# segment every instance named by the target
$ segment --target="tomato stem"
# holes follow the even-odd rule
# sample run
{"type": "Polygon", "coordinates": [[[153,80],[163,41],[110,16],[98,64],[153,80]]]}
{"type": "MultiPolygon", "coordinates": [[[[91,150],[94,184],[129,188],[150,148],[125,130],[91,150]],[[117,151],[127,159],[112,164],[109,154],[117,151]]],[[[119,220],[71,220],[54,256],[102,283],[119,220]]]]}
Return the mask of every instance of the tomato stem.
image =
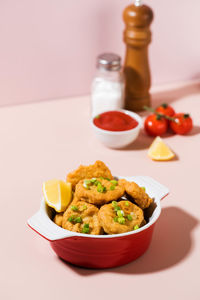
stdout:
{"type": "Polygon", "coordinates": [[[153,108],[147,106],[143,106],[144,110],[152,112],[160,119],[162,117],[168,120],[176,122],[175,121],[176,119],[172,117],[167,116],[161,113],[155,112],[157,111],[153,108]]]}
{"type": "Polygon", "coordinates": [[[190,117],[190,115],[188,114],[184,114],[184,117],[185,119],[190,117]]]}
{"type": "Polygon", "coordinates": [[[168,106],[168,104],[167,103],[163,103],[161,106],[164,108],[167,108],[168,106]]]}

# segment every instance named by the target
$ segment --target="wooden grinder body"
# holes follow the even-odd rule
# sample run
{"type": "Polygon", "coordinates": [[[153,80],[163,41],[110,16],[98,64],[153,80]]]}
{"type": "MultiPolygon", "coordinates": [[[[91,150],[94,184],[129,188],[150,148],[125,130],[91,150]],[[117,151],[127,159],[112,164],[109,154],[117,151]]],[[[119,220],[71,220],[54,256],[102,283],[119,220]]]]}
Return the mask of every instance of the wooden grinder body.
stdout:
{"type": "Polygon", "coordinates": [[[153,19],[153,12],[148,6],[144,5],[139,6],[131,5],[126,7],[123,14],[124,21],[126,25],[124,33],[124,41],[126,44],[126,53],[124,66],[125,86],[125,108],[129,110],[135,111],[139,111],[143,110],[143,105],[150,105],[150,93],[149,93],[151,82],[150,72],[148,60],[148,46],[151,41],[151,33],[149,29],[150,24],[153,19]]]}

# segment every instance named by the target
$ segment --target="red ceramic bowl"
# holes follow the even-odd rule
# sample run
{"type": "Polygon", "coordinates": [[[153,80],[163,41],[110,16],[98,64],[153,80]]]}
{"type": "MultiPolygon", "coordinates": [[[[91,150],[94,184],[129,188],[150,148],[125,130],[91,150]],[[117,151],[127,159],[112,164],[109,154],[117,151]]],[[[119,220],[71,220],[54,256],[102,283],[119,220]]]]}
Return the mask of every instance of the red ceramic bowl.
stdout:
{"type": "Polygon", "coordinates": [[[64,260],[73,264],[76,265],[89,268],[110,268],[126,264],[136,259],[144,253],[149,247],[155,225],[159,217],[161,211],[160,200],[166,196],[169,192],[168,188],[167,188],[151,178],[146,176],[126,177],[119,177],[117,178],[124,178],[130,181],[135,181],[137,184],[146,188],[146,192],[154,199],[155,207],[153,212],[147,224],[138,230],[121,234],[107,235],[92,235],[72,232],[64,229],[58,226],[51,220],[52,216],[52,211],[42,199],[40,210],[35,215],[28,220],[28,225],[35,231],[50,242],[51,246],[57,255],[64,260]]]}

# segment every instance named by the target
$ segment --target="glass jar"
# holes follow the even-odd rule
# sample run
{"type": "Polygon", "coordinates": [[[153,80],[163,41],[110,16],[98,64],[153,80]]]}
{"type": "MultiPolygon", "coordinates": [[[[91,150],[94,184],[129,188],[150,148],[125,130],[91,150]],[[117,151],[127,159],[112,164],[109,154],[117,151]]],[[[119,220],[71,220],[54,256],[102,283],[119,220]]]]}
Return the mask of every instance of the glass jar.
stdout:
{"type": "Polygon", "coordinates": [[[124,85],[123,76],[121,70],[121,59],[118,55],[111,53],[106,53],[98,56],[97,61],[97,68],[96,75],[94,79],[92,84],[91,97],[91,103],[92,117],[96,116],[101,113],[107,111],[120,109],[124,107],[124,85]]]}

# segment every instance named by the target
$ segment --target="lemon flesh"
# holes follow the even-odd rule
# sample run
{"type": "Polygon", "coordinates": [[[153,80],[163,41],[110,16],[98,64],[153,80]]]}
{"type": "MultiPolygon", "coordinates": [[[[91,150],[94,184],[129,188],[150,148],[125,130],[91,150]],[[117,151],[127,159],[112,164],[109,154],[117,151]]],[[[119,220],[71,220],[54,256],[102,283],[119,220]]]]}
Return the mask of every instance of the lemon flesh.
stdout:
{"type": "Polygon", "coordinates": [[[53,207],[56,211],[57,212],[64,212],[71,201],[72,197],[72,192],[71,183],[69,183],[59,180],[50,180],[43,183],[43,190],[44,198],[48,206],[53,207]]]}
{"type": "Polygon", "coordinates": [[[164,142],[159,136],[155,138],[155,139],[151,145],[148,151],[148,155],[152,160],[165,161],[173,159],[175,156],[175,155],[171,150],[164,142]]]}

